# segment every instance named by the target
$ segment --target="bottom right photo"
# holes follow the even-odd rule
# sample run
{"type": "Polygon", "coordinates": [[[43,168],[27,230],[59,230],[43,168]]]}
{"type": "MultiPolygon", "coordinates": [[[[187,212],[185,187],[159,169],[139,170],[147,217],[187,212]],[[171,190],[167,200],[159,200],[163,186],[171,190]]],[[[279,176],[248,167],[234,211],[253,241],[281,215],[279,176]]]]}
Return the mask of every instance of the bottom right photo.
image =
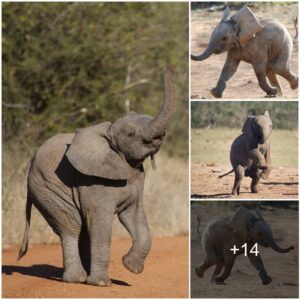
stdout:
{"type": "Polygon", "coordinates": [[[299,294],[298,289],[298,205],[299,201],[213,201],[191,201],[190,228],[191,274],[190,272],[191,288],[191,298],[298,298],[299,294]]]}

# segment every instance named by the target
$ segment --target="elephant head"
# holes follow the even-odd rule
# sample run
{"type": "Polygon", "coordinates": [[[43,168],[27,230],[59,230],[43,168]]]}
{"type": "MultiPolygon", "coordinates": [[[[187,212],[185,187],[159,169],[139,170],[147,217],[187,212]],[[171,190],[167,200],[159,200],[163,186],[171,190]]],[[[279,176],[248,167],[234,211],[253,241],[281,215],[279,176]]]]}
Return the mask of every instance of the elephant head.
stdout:
{"type": "Polygon", "coordinates": [[[271,247],[275,251],[281,253],[285,253],[295,248],[293,246],[286,248],[282,248],[278,245],[274,239],[271,228],[262,216],[260,211],[257,207],[256,214],[251,213],[250,211],[243,206],[241,206],[229,221],[228,225],[235,233],[242,242],[257,243],[262,246],[267,247],[271,247]]]}
{"type": "Polygon", "coordinates": [[[163,139],[165,135],[166,128],[170,120],[174,105],[173,102],[174,95],[172,81],[173,70],[169,67],[165,73],[164,80],[165,94],[164,101],[160,110],[155,117],[132,112],[112,123],[106,122],[90,127],[77,130],[73,140],[66,153],[66,155],[71,164],[80,172],[86,175],[95,176],[116,180],[125,180],[131,177],[142,164],[145,159],[150,156],[152,160],[160,148],[163,139]]]}
{"type": "Polygon", "coordinates": [[[250,140],[255,140],[257,143],[262,144],[266,142],[269,138],[272,132],[272,122],[269,115],[268,111],[265,111],[264,115],[252,116],[248,116],[248,117],[244,124],[242,131],[249,139],[250,140]]]}
{"type": "Polygon", "coordinates": [[[263,28],[255,16],[250,9],[246,5],[237,12],[237,13],[230,17],[230,12],[228,7],[224,10],[222,19],[212,32],[208,46],[199,56],[192,55],[191,58],[197,61],[201,61],[206,59],[213,54],[219,54],[234,48],[243,47],[248,43],[256,33],[260,32],[263,28]]]}

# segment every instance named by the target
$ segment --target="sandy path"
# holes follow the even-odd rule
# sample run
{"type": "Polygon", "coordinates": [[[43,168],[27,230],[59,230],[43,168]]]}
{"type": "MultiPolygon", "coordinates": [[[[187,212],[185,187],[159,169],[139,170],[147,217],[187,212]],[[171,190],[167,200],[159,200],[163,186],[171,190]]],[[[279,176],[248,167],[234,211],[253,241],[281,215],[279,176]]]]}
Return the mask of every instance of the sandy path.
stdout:
{"type": "Polygon", "coordinates": [[[220,165],[212,164],[193,163],[191,169],[192,175],[191,188],[192,198],[221,198],[252,199],[298,199],[298,174],[297,169],[291,168],[276,168],[272,169],[271,174],[268,180],[261,180],[258,187],[259,189],[259,194],[252,194],[250,191],[251,178],[247,177],[243,179],[239,196],[231,197],[231,192],[234,180],[234,173],[220,179],[217,176],[224,174],[230,170],[228,167],[220,165]]]}
{"type": "Polygon", "coordinates": [[[14,248],[8,250],[4,250],[2,254],[2,297],[34,298],[38,297],[49,298],[65,297],[80,298],[94,297],[101,298],[125,298],[146,297],[165,298],[169,297],[174,298],[179,298],[188,297],[188,238],[184,236],[179,237],[157,238],[153,239],[152,248],[146,263],[144,272],[138,275],[132,274],[123,267],[121,260],[123,255],[126,254],[131,244],[129,239],[112,240],[110,274],[114,284],[110,287],[104,288],[79,284],[72,284],[61,282],[62,270],[62,258],[60,245],[54,245],[32,246],[26,255],[20,262],[16,263],[18,249],[14,248]]]}

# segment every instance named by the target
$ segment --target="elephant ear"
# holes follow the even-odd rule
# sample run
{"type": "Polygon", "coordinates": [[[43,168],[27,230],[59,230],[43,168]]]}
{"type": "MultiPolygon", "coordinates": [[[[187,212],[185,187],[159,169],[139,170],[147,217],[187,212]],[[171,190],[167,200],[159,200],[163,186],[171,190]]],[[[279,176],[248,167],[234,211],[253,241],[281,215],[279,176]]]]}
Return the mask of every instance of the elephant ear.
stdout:
{"type": "Polygon", "coordinates": [[[253,126],[255,118],[254,116],[248,116],[243,126],[242,131],[249,139],[249,141],[253,139],[254,135],[253,130],[253,126]]]}
{"type": "Polygon", "coordinates": [[[267,110],[264,112],[264,116],[268,117],[269,118],[270,118],[269,113],[267,110]]]}
{"type": "Polygon", "coordinates": [[[245,242],[247,241],[250,221],[254,218],[254,215],[247,209],[243,206],[241,206],[235,213],[232,217],[227,224],[236,234],[240,241],[245,242]]]}
{"type": "Polygon", "coordinates": [[[227,5],[223,13],[223,15],[221,21],[222,22],[228,19],[230,15],[230,11],[228,6],[227,5]]]}
{"type": "Polygon", "coordinates": [[[113,150],[110,144],[111,137],[109,131],[111,126],[111,122],[105,122],[100,124],[82,129],[77,129],[73,140],[66,153],[66,155],[69,161],[74,167],[79,172],[86,175],[100,177],[113,180],[126,180],[133,175],[135,171],[117,151],[113,150]]]}
{"type": "Polygon", "coordinates": [[[259,32],[263,29],[263,27],[255,16],[250,9],[246,6],[245,6],[239,10],[236,14],[231,17],[231,20],[235,21],[238,25],[238,39],[242,47],[245,46],[254,35],[259,32]]]}

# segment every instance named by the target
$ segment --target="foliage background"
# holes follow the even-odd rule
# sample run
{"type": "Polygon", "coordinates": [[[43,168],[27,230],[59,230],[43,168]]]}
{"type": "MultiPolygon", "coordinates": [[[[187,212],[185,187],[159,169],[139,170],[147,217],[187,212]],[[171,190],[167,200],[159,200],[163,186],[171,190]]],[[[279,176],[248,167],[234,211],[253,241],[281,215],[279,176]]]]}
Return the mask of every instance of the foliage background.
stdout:
{"type": "Polygon", "coordinates": [[[187,154],[188,60],[188,3],[89,3],[71,2],[69,3],[3,3],[3,16],[2,20],[3,34],[2,46],[3,54],[3,132],[5,141],[24,139],[27,144],[30,140],[33,147],[58,132],[72,132],[75,128],[86,126],[106,120],[114,121],[125,113],[125,101],[130,100],[130,109],[135,111],[153,115],[157,112],[163,98],[162,75],[167,65],[173,65],[175,70],[176,102],[177,107],[174,120],[170,127],[169,142],[165,143],[170,153],[187,154]]]}
{"type": "MultiPolygon", "coordinates": [[[[59,132],[72,132],[77,128],[88,126],[107,120],[114,121],[124,115],[128,110],[153,115],[159,110],[163,99],[163,74],[167,65],[172,65],[175,71],[174,81],[175,91],[175,112],[161,151],[157,155],[158,171],[152,172],[146,160],[145,205],[151,229],[154,235],[170,235],[186,233],[188,229],[188,166],[187,162],[188,142],[188,3],[91,3],[87,2],[49,3],[7,3],[2,3],[2,109],[3,143],[2,238],[4,247],[21,243],[25,222],[26,178],[30,159],[39,145],[47,138],[59,132]],[[173,187],[171,196],[169,186],[173,187]]],[[[29,243],[45,243],[58,242],[57,238],[37,211],[33,209],[29,243]]],[[[117,221],[114,226],[114,237],[127,235],[117,221]]]]}
{"type": "Polygon", "coordinates": [[[199,102],[193,101],[191,104],[191,124],[192,128],[207,128],[205,127],[214,128],[220,127],[237,128],[242,128],[243,125],[248,115],[257,115],[262,114],[267,110],[268,110],[273,123],[273,129],[283,129],[298,130],[298,103],[295,101],[229,101],[224,102],[220,101],[208,102],[199,102]]]}

